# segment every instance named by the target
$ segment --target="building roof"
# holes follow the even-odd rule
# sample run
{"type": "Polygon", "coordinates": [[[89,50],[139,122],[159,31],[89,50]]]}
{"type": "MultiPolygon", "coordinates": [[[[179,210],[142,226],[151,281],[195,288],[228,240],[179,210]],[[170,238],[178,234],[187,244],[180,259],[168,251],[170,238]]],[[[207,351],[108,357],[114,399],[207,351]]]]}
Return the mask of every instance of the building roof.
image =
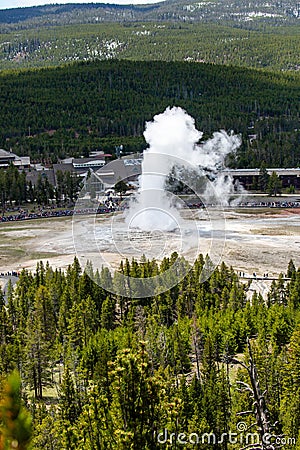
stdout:
{"type": "Polygon", "coordinates": [[[17,166],[30,166],[30,157],[26,156],[22,157],[17,157],[14,162],[14,165],[17,166]]]}
{"type": "Polygon", "coordinates": [[[72,163],[75,169],[82,168],[96,168],[101,167],[105,165],[105,159],[103,158],[80,158],[76,159],[73,159],[72,163]]]}
{"type": "Polygon", "coordinates": [[[123,180],[125,181],[129,179],[136,178],[141,174],[141,160],[137,159],[124,160],[122,159],[117,159],[107,164],[103,167],[99,169],[96,173],[103,182],[108,185],[115,185],[118,181],[123,180]]]}
{"type": "Polygon", "coordinates": [[[74,172],[74,168],[72,163],[59,163],[57,164],[53,164],[53,168],[55,173],[58,171],[65,172],[74,172]]]}
{"type": "Polygon", "coordinates": [[[7,150],[1,149],[0,150],[0,158],[6,159],[8,158],[13,159],[17,156],[14,153],[6,151],[7,150]]]}
{"type": "Polygon", "coordinates": [[[74,158],[72,162],[74,164],[83,163],[93,162],[97,162],[99,161],[104,162],[104,158],[102,158],[103,155],[98,156],[100,157],[96,157],[80,158],[74,158]]]}
{"type": "Polygon", "coordinates": [[[39,176],[46,177],[48,178],[49,183],[55,186],[55,180],[54,173],[53,169],[49,169],[51,170],[39,171],[34,170],[26,173],[26,179],[29,183],[30,180],[33,185],[35,185],[36,184],[39,177],[39,176]]]}
{"type": "Polygon", "coordinates": [[[9,152],[3,149],[0,149],[0,167],[7,168],[12,162],[16,167],[20,168],[25,167],[29,167],[30,165],[30,157],[28,156],[19,156],[11,152],[9,152]]]}
{"type": "MultiPolygon", "coordinates": [[[[270,176],[274,171],[278,176],[300,176],[300,168],[267,168],[266,170],[270,176]]],[[[222,172],[225,174],[229,174],[235,176],[257,176],[261,173],[259,168],[255,168],[253,169],[227,169],[222,172]]]]}
{"type": "Polygon", "coordinates": [[[53,164],[53,168],[55,175],[55,177],[58,171],[65,172],[70,172],[77,175],[84,176],[87,172],[89,168],[85,167],[79,168],[75,168],[72,163],[61,163],[57,164],[53,164]]]}

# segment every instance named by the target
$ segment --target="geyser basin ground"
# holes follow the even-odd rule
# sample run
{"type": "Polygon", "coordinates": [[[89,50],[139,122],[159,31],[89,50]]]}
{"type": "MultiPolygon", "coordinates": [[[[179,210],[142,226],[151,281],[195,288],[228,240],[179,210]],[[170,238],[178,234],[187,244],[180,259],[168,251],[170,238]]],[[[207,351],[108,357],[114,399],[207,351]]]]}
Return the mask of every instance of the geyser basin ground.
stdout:
{"type": "MultiPolygon", "coordinates": [[[[255,272],[259,274],[265,273],[274,274],[285,272],[290,259],[294,260],[296,266],[300,266],[300,210],[264,210],[252,208],[248,210],[225,210],[226,222],[226,240],[222,260],[236,269],[250,273],[255,272]]],[[[12,223],[0,223],[0,272],[25,268],[34,270],[38,260],[48,261],[53,267],[65,268],[72,262],[75,255],[72,232],[72,218],[55,218],[12,223]]],[[[99,244],[109,263],[116,269],[119,265],[122,256],[114,249],[111,240],[111,226],[112,216],[100,216],[96,219],[99,244]]],[[[137,248],[145,247],[146,252],[153,247],[154,251],[161,250],[160,246],[162,235],[153,231],[149,240],[149,234],[137,233],[135,239],[140,241],[137,248]]],[[[177,244],[178,234],[168,232],[165,241],[165,251],[173,251],[177,244]]],[[[209,227],[202,223],[201,242],[203,250],[199,249],[205,253],[204,245],[210,246],[209,227]]],[[[196,236],[187,227],[184,231],[192,244],[191,252],[194,252],[199,243],[192,239],[196,236]]],[[[87,261],[91,255],[89,247],[79,254],[81,261],[87,261]]],[[[94,222],[94,217],[81,216],[82,222],[89,221],[94,222]]],[[[122,238],[122,229],[116,231],[122,238]]],[[[213,240],[218,240],[217,232],[213,240]]]]}
{"type": "MultiPolygon", "coordinates": [[[[134,220],[128,223],[126,215],[120,214],[114,214],[110,223],[99,222],[98,218],[87,218],[83,219],[76,217],[73,220],[73,231],[75,247],[79,259],[82,265],[82,254],[86,257],[86,249],[89,249],[90,259],[94,268],[100,268],[103,266],[114,269],[107,257],[107,253],[112,254],[119,255],[119,260],[127,258],[139,260],[144,256],[150,260],[154,259],[159,260],[169,256],[174,252],[186,257],[192,264],[195,260],[199,252],[206,253],[210,252],[211,241],[210,236],[205,231],[205,237],[203,241],[199,239],[200,231],[197,226],[202,221],[188,220],[181,218],[178,222],[178,226],[170,231],[160,224],[162,218],[156,210],[151,211],[147,209],[147,217],[151,218],[152,227],[142,230],[134,225],[134,220]],[[157,222],[153,219],[158,216],[159,220],[157,222]]],[[[203,229],[203,234],[209,222],[207,220],[203,229]]],[[[217,240],[215,244],[215,247],[219,246],[217,240]]],[[[164,218],[167,222],[168,217],[164,218]]]]}

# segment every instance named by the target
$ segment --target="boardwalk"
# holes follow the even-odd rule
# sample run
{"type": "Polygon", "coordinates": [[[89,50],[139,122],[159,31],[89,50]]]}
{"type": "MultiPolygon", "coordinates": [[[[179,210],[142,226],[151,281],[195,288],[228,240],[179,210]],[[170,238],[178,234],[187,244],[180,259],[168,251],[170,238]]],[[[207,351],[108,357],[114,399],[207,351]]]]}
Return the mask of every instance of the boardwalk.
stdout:
{"type": "Polygon", "coordinates": [[[244,272],[238,271],[237,273],[241,281],[244,280],[266,281],[277,281],[281,279],[282,280],[287,282],[291,280],[291,278],[287,277],[284,274],[281,278],[278,276],[269,276],[268,274],[260,275],[253,273],[252,275],[244,272]]]}
{"type": "Polygon", "coordinates": [[[289,282],[292,279],[284,275],[281,279],[279,276],[269,276],[267,273],[262,276],[255,273],[251,275],[241,271],[238,271],[237,273],[241,282],[248,282],[249,284],[247,288],[247,299],[251,302],[252,297],[254,293],[262,296],[265,301],[267,301],[268,296],[273,281],[277,281],[281,280],[285,283],[289,282]]]}

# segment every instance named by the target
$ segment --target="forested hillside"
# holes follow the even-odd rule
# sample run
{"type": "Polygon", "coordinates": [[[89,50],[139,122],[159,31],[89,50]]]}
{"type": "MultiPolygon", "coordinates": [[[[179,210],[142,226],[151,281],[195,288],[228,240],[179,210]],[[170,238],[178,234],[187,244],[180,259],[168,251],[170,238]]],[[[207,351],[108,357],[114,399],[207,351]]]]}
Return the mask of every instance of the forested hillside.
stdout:
{"type": "Polygon", "coordinates": [[[243,143],[236,159],[231,161],[231,165],[242,167],[259,167],[263,161],[273,167],[300,166],[299,100],[300,96],[300,77],[298,73],[282,74],[227,67],[209,64],[153,62],[103,61],[74,64],[59,68],[2,73],[0,77],[0,120],[1,128],[0,147],[12,150],[18,154],[28,154],[34,159],[54,160],[58,157],[85,154],[96,149],[113,152],[116,145],[123,144],[125,151],[141,151],[146,146],[142,136],[146,121],[151,120],[155,114],[163,112],[166,107],[176,105],[182,107],[195,118],[197,128],[205,132],[204,139],[220,128],[242,134],[243,143]]]}
{"type": "Polygon", "coordinates": [[[136,60],[193,61],[231,65],[263,69],[267,68],[283,71],[290,71],[299,70],[299,39],[300,31],[299,27],[273,27],[260,25],[257,29],[251,29],[247,30],[229,26],[222,21],[221,24],[162,22],[148,22],[144,23],[136,22],[85,24],[61,26],[15,30],[8,30],[4,29],[0,35],[0,69],[50,66],[64,64],[71,61],[88,60],[127,59],[136,60]]]}
{"type": "Polygon", "coordinates": [[[41,6],[9,9],[0,11],[0,23],[7,29],[21,29],[35,27],[35,28],[47,26],[86,23],[113,22],[148,21],[162,22],[166,21],[181,22],[192,22],[229,23],[230,25],[248,28],[258,27],[262,24],[268,24],[279,26],[283,24],[288,25],[295,25],[300,16],[300,4],[292,0],[271,1],[257,0],[207,0],[200,2],[193,0],[166,0],[155,4],[133,5],[126,5],[98,3],[82,4],[56,4],[41,6]]]}
{"type": "MultiPolygon", "coordinates": [[[[14,293],[9,287],[6,302],[0,294],[0,385],[3,390],[0,405],[0,424],[3,445],[19,442],[19,449],[67,450],[190,449],[239,449],[245,446],[247,433],[254,433],[254,442],[270,438],[285,450],[300,449],[300,402],[299,365],[300,340],[299,315],[300,272],[291,261],[286,274],[292,279],[286,282],[283,276],[274,282],[267,298],[247,295],[247,284],[241,284],[233,270],[222,264],[207,281],[199,284],[199,277],[205,261],[201,255],[185,279],[169,291],[150,298],[134,299],[134,287],[127,286],[128,298],[104,292],[100,282],[110,276],[107,270],[95,274],[96,285],[86,273],[82,273],[77,260],[65,273],[39,264],[34,275],[23,270],[14,293]],[[23,407],[20,402],[19,385],[16,374],[6,387],[4,375],[17,368],[21,374],[23,407]],[[251,395],[260,396],[259,413],[251,395]],[[207,440],[211,432],[216,440],[207,440]],[[229,440],[229,431],[236,440],[229,440]]],[[[152,277],[169,269],[179,255],[174,254],[160,263],[153,261],[125,261],[120,266],[120,272],[131,277],[152,277]]],[[[262,449],[256,445],[248,448],[262,449]]]]}
{"type": "Polygon", "coordinates": [[[264,0],[244,1],[217,0],[200,2],[180,0],[168,0],[148,5],[73,4],[61,5],[51,5],[23,8],[0,10],[0,69],[49,66],[57,65],[72,61],[100,59],[112,59],[202,61],[209,63],[227,64],[248,67],[267,68],[286,71],[299,70],[299,33],[300,5],[292,0],[264,2],[264,0]]]}

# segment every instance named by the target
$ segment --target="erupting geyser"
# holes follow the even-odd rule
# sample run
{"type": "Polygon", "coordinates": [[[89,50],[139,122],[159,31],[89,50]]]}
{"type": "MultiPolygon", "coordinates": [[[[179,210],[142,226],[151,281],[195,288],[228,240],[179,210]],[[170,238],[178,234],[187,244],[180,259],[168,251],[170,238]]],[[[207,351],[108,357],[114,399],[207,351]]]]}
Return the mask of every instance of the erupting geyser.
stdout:
{"type": "MultiPolygon", "coordinates": [[[[194,120],[181,108],[173,107],[154,117],[153,121],[147,123],[144,135],[149,147],[144,153],[138,193],[132,200],[125,217],[118,212],[108,217],[104,216],[83,217],[74,213],[72,221],[74,245],[78,254],[85,264],[87,255],[91,266],[99,271],[100,277],[93,277],[93,280],[107,290],[121,296],[136,298],[150,297],[170,289],[184,279],[200,253],[207,255],[198,282],[205,281],[220,262],[225,242],[225,224],[222,206],[226,205],[236,190],[231,177],[224,173],[224,165],[226,156],[240,145],[240,138],[222,131],[214,133],[213,137],[207,141],[200,143],[203,134],[195,128],[194,120]],[[167,270],[153,276],[138,278],[114,269],[119,266],[120,259],[151,260],[161,261],[172,256],[167,270]],[[182,182],[198,200],[206,205],[205,209],[193,212],[182,212],[181,208],[186,206],[181,198],[171,193],[176,179],[182,182]],[[104,268],[113,269],[114,276],[110,277],[104,268]]],[[[76,211],[87,208],[86,186],[76,202],[76,211]]],[[[112,163],[106,167],[107,171],[115,169],[112,163]]]]}
{"type": "Polygon", "coordinates": [[[155,116],[152,122],[147,122],[144,134],[146,140],[149,145],[148,149],[144,151],[142,167],[142,173],[139,179],[139,190],[135,200],[131,205],[127,219],[130,228],[138,228],[145,231],[152,231],[156,230],[171,231],[179,227],[179,214],[172,197],[165,189],[166,180],[174,166],[183,168],[198,173],[200,177],[208,173],[210,178],[207,182],[203,191],[201,200],[205,203],[209,202],[221,205],[228,204],[229,195],[235,192],[235,188],[232,178],[222,174],[222,170],[226,156],[237,149],[240,144],[240,137],[232,134],[228,135],[225,131],[215,132],[212,138],[202,144],[198,143],[203,134],[195,128],[195,120],[179,107],[166,108],[164,113],[155,116]]]}

